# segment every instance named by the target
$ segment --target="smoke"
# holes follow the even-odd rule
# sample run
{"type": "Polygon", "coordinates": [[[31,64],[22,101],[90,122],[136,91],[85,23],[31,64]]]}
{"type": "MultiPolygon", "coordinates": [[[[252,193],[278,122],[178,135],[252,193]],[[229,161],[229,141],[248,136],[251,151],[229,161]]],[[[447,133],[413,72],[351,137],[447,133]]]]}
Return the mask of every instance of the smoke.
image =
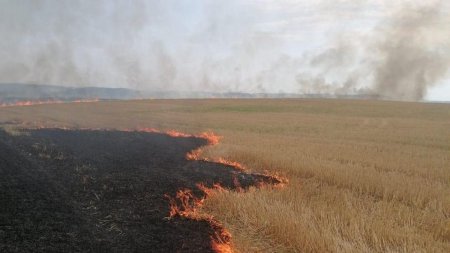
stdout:
{"type": "Polygon", "coordinates": [[[364,34],[343,34],[339,34],[335,40],[331,42],[331,47],[309,57],[309,70],[298,75],[297,80],[302,87],[301,92],[310,92],[342,94],[371,94],[385,99],[408,100],[420,100],[424,98],[429,88],[446,78],[450,64],[450,39],[447,35],[450,27],[449,6],[444,4],[444,1],[411,4],[404,3],[398,6],[385,9],[388,13],[372,30],[364,34]]]}
{"type": "Polygon", "coordinates": [[[418,100],[423,98],[426,94],[428,88],[436,84],[440,79],[444,78],[450,65],[450,39],[439,37],[449,32],[449,25],[448,13],[443,12],[444,8],[443,1],[439,1],[428,6],[422,6],[406,7],[396,13],[385,27],[380,27],[381,37],[373,47],[374,51],[380,58],[374,68],[374,91],[378,94],[384,97],[407,100],[418,100]]]}
{"type": "Polygon", "coordinates": [[[69,86],[91,86],[124,87],[143,90],[160,91],[249,92],[259,93],[270,92],[348,95],[369,94],[391,99],[422,100],[428,89],[447,78],[450,50],[450,24],[449,5],[443,1],[411,2],[385,1],[375,4],[365,1],[304,1],[240,0],[220,1],[208,0],[186,1],[130,1],[112,0],[82,1],[22,0],[14,1],[0,0],[0,83],[36,83],[69,86]]]}

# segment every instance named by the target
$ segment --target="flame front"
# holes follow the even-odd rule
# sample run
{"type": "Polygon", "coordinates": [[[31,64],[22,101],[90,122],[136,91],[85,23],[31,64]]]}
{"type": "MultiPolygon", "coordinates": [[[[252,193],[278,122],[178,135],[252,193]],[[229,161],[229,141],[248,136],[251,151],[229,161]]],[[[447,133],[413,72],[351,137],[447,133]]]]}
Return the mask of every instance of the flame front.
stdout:
{"type": "MultiPolygon", "coordinates": [[[[191,189],[179,189],[173,197],[168,194],[164,195],[169,201],[169,209],[168,220],[178,216],[196,220],[206,220],[211,226],[215,232],[211,239],[211,247],[215,252],[224,253],[229,253],[233,252],[231,245],[231,234],[224,228],[222,224],[209,215],[199,212],[199,208],[203,205],[205,198],[213,194],[218,191],[228,191],[219,184],[215,184],[209,188],[202,184],[198,184],[196,188],[203,193],[203,197],[198,197],[193,193],[191,189]]],[[[141,127],[133,129],[115,129],[117,130],[130,132],[135,131],[141,132],[165,134],[172,137],[190,138],[192,137],[205,139],[209,145],[217,145],[222,137],[214,134],[213,132],[206,132],[196,135],[187,134],[173,130],[163,131],[153,128],[141,127]]],[[[201,157],[204,148],[199,148],[186,153],[186,159],[191,160],[199,160],[213,162],[223,164],[239,170],[247,169],[241,164],[237,162],[229,161],[223,158],[211,159],[201,157]]],[[[242,189],[237,178],[233,179],[237,192],[242,192],[242,189]]],[[[279,181],[281,186],[288,182],[286,179],[272,175],[279,181]]],[[[110,129],[77,128],[77,130],[112,130],[110,129]]],[[[33,104],[39,104],[54,103],[55,101],[42,102],[33,104]]],[[[72,128],[65,127],[53,127],[61,129],[70,130],[72,128]]],[[[74,101],[77,102],[94,102],[98,100],[90,100],[88,101],[74,101]]],[[[23,105],[31,105],[34,103],[23,103],[23,105]]],[[[49,128],[45,126],[34,127],[37,128],[49,128]]]]}
{"type": "Polygon", "coordinates": [[[216,242],[213,240],[212,241],[212,248],[215,252],[222,253],[232,253],[233,251],[230,245],[226,243],[222,243],[216,242]]]}
{"type": "Polygon", "coordinates": [[[34,100],[18,101],[11,103],[0,103],[0,107],[11,107],[30,106],[35,105],[54,104],[73,103],[86,103],[97,102],[100,100],[96,98],[93,99],[88,99],[68,100],[67,101],[61,100],[56,100],[52,99],[46,100],[34,100]]]}
{"type": "Polygon", "coordinates": [[[186,159],[191,160],[195,160],[211,162],[222,164],[228,166],[230,166],[234,168],[242,171],[246,170],[246,167],[240,163],[235,161],[230,161],[226,159],[221,157],[212,159],[204,157],[201,156],[203,152],[203,148],[198,148],[187,153],[186,155],[186,159]]]}
{"type": "Polygon", "coordinates": [[[174,198],[166,194],[165,196],[169,199],[170,207],[168,220],[178,216],[194,220],[206,220],[210,224],[214,231],[214,235],[210,237],[211,241],[211,247],[215,252],[222,253],[232,253],[233,251],[231,245],[231,233],[223,227],[221,223],[216,220],[210,215],[205,214],[198,211],[203,204],[205,199],[216,191],[227,191],[218,184],[215,184],[211,189],[202,184],[198,184],[197,187],[199,189],[204,193],[204,197],[196,197],[190,189],[183,189],[178,191],[174,198]]]}

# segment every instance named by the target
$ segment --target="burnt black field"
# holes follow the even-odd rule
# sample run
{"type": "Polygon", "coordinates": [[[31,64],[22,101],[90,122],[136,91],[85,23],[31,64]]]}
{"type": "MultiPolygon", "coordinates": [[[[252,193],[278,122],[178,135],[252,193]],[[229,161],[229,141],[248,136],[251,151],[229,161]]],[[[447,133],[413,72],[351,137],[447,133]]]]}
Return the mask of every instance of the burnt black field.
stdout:
{"type": "Polygon", "coordinates": [[[207,144],[207,140],[191,137],[176,138],[156,133],[90,130],[38,129],[40,130],[25,130],[22,134],[13,136],[0,130],[0,252],[212,252],[211,239],[218,237],[214,225],[206,221],[192,220],[178,216],[168,219],[170,209],[167,195],[174,196],[179,189],[192,189],[195,196],[201,198],[204,194],[196,185],[200,183],[210,187],[216,183],[233,190],[238,179],[240,187],[245,188],[263,182],[273,182],[275,180],[261,175],[248,174],[226,165],[202,161],[190,161],[185,159],[185,153],[207,144]]]}

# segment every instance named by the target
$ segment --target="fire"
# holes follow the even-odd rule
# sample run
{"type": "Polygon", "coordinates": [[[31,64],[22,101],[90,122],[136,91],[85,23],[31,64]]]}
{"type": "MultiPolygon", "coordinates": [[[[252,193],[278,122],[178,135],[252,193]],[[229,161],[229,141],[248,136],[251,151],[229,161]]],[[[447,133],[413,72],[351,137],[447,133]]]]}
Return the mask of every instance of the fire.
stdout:
{"type": "Polygon", "coordinates": [[[197,188],[203,192],[204,196],[202,197],[196,197],[194,193],[189,189],[183,189],[178,191],[174,197],[167,195],[165,196],[169,199],[170,207],[169,215],[168,219],[178,216],[196,220],[207,220],[215,232],[213,236],[211,236],[211,246],[214,251],[220,253],[232,253],[233,251],[231,245],[231,235],[229,231],[224,228],[222,224],[215,220],[212,216],[201,213],[198,210],[203,204],[207,196],[213,194],[214,190],[225,191],[219,184],[215,184],[211,189],[202,184],[198,184],[197,188]]]}
{"type": "Polygon", "coordinates": [[[186,155],[186,159],[189,160],[195,160],[211,162],[222,164],[228,166],[230,166],[234,168],[242,171],[246,170],[246,167],[240,163],[235,161],[230,161],[222,157],[211,159],[204,157],[201,156],[203,152],[203,148],[198,148],[187,153],[186,155]]]}
{"type": "Polygon", "coordinates": [[[208,187],[203,184],[199,183],[201,184],[197,184],[196,187],[202,191],[205,195],[207,198],[207,196],[211,196],[215,192],[220,191],[218,192],[228,191],[228,190],[222,187],[219,183],[216,183],[212,186],[214,187],[208,187]]]}
{"type": "MultiPolygon", "coordinates": [[[[203,132],[199,134],[189,134],[181,132],[174,130],[170,130],[162,131],[154,128],[140,127],[139,127],[134,130],[136,131],[154,133],[159,133],[168,135],[172,137],[179,137],[190,138],[192,137],[205,139],[208,143],[210,145],[217,145],[222,137],[214,134],[213,132],[203,132]]],[[[131,129],[124,129],[127,131],[134,131],[131,129]]]]}
{"type": "Polygon", "coordinates": [[[227,160],[223,158],[219,158],[215,160],[214,161],[214,162],[229,166],[236,168],[234,169],[242,170],[246,170],[246,169],[243,165],[238,162],[232,161],[227,160]]]}
{"type": "Polygon", "coordinates": [[[199,160],[201,159],[201,155],[203,151],[201,148],[197,148],[199,149],[192,150],[192,151],[187,153],[186,155],[186,159],[189,160],[199,160]]]}
{"type": "Polygon", "coordinates": [[[213,240],[212,241],[212,248],[215,252],[222,253],[232,253],[233,251],[231,247],[228,243],[220,243],[213,240]]]}
{"type": "Polygon", "coordinates": [[[166,196],[169,200],[170,205],[169,218],[175,217],[177,215],[189,218],[197,218],[197,208],[203,203],[204,199],[198,198],[194,195],[190,189],[185,189],[181,190],[178,190],[174,199],[167,195],[166,196]]]}
{"type": "MultiPolygon", "coordinates": [[[[196,220],[207,220],[216,233],[211,238],[211,247],[215,252],[224,253],[229,253],[233,252],[231,244],[231,234],[216,220],[211,216],[200,212],[199,210],[207,197],[221,191],[229,191],[218,184],[214,184],[211,188],[201,184],[197,184],[196,188],[202,192],[201,196],[197,196],[191,189],[179,189],[173,197],[168,194],[164,195],[169,201],[169,213],[167,218],[171,219],[178,216],[196,220]]],[[[139,127],[135,129],[120,129],[118,130],[130,132],[135,131],[153,133],[165,134],[172,137],[188,138],[192,137],[205,139],[209,145],[217,145],[222,137],[210,132],[204,132],[197,135],[187,134],[173,130],[163,131],[153,128],[139,127]]],[[[227,160],[223,158],[219,158],[211,159],[202,157],[203,148],[201,147],[191,151],[186,154],[186,159],[191,160],[199,160],[218,163],[240,170],[246,170],[245,166],[237,162],[227,160]]],[[[281,187],[288,183],[287,179],[275,174],[270,175],[266,171],[266,174],[273,178],[275,182],[280,182],[275,185],[281,187]]],[[[233,181],[237,192],[242,192],[243,190],[237,177],[233,181]]],[[[95,129],[79,128],[76,130],[109,130],[107,129],[95,129]]],[[[55,127],[61,129],[70,130],[70,128],[64,127],[55,127]]],[[[264,183],[260,182],[259,186],[263,187],[264,183]]],[[[74,101],[77,102],[92,102],[90,101],[74,101]]],[[[39,128],[47,128],[45,127],[36,127],[39,128]]]]}
{"type": "Polygon", "coordinates": [[[276,172],[271,172],[266,170],[264,173],[264,175],[270,176],[272,178],[278,183],[271,186],[271,187],[278,188],[282,188],[286,186],[289,182],[288,178],[285,177],[276,172]]]}
{"type": "MultiPolygon", "coordinates": [[[[230,161],[222,157],[211,159],[204,157],[201,156],[203,152],[203,148],[201,147],[199,148],[191,151],[186,154],[186,159],[191,160],[198,160],[210,162],[219,163],[224,165],[233,167],[236,169],[241,170],[245,170],[246,168],[241,163],[234,161],[230,161]]],[[[198,135],[194,135],[194,137],[202,138],[207,140],[209,145],[217,145],[222,137],[214,134],[215,133],[209,132],[204,132],[198,135]]]]}
{"type": "Polygon", "coordinates": [[[62,100],[56,100],[52,99],[46,100],[33,100],[21,101],[17,101],[13,103],[0,103],[0,107],[10,107],[29,106],[35,105],[52,104],[72,103],[84,103],[97,102],[100,100],[95,98],[96,99],[88,99],[70,100],[66,101],[62,100]]]}
{"type": "Polygon", "coordinates": [[[160,131],[154,128],[138,128],[136,129],[124,129],[124,131],[136,131],[140,132],[155,133],[160,133],[160,131]]]}
{"type": "Polygon", "coordinates": [[[168,135],[172,137],[192,137],[192,135],[187,134],[173,130],[167,130],[169,131],[164,132],[168,135]]]}
{"type": "Polygon", "coordinates": [[[202,138],[207,140],[210,145],[214,145],[218,144],[220,140],[223,137],[214,134],[213,132],[204,132],[199,135],[195,136],[201,138],[202,138]]]}
{"type": "Polygon", "coordinates": [[[176,192],[174,199],[169,195],[165,195],[169,200],[170,205],[169,218],[172,218],[176,216],[180,216],[195,219],[202,219],[206,218],[208,219],[212,219],[212,217],[206,217],[198,213],[198,208],[202,206],[207,196],[212,195],[215,190],[222,191],[228,191],[219,184],[214,184],[212,188],[207,187],[202,184],[197,184],[196,187],[203,193],[203,197],[198,197],[189,189],[181,189],[176,192]]]}

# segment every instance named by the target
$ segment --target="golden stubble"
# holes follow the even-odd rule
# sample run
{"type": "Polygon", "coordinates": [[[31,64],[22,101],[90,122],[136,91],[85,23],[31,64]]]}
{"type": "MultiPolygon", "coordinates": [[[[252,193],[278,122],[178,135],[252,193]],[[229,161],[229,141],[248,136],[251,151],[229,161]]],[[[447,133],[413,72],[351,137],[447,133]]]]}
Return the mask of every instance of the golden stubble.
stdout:
{"type": "Polygon", "coordinates": [[[251,171],[281,174],[289,179],[289,184],[281,188],[250,189],[246,194],[224,191],[214,194],[206,200],[202,211],[222,222],[232,235],[235,249],[242,252],[450,252],[450,105],[416,103],[347,100],[144,100],[126,102],[120,101],[83,104],[62,104],[0,109],[0,122],[7,127],[58,126],[108,128],[125,128],[150,127],[166,130],[174,129],[195,134],[209,130],[224,137],[220,144],[205,149],[202,155],[209,158],[222,157],[231,161],[238,161],[251,171]]]}

